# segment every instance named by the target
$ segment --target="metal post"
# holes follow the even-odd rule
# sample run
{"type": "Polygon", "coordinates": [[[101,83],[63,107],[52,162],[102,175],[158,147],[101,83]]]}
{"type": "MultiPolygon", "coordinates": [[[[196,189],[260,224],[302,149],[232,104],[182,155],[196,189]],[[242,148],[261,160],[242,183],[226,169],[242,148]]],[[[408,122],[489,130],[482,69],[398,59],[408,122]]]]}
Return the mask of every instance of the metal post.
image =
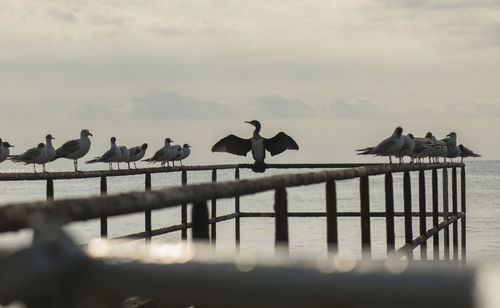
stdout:
{"type": "MultiPolygon", "coordinates": [[[[181,223],[183,226],[181,232],[181,240],[186,240],[187,238],[187,204],[182,204],[181,207],[181,223]]],[[[184,187],[187,183],[187,172],[186,170],[182,170],[181,177],[181,183],[184,187]]]]}
{"type": "Polygon", "coordinates": [[[328,250],[333,253],[337,253],[338,249],[338,236],[337,213],[337,207],[336,188],[335,181],[332,180],[327,182],[325,187],[326,193],[326,211],[327,233],[327,238],[328,250]]]}
{"type": "MultiPolygon", "coordinates": [[[[240,198],[237,194],[235,197],[235,237],[236,249],[236,253],[239,253],[240,247],[240,198]]],[[[239,182],[240,176],[239,168],[235,168],[235,180],[239,182]]]]}
{"type": "Polygon", "coordinates": [[[208,210],[206,202],[197,202],[193,204],[192,211],[192,236],[193,240],[207,240],[208,242],[209,236],[209,219],[208,210]]]}
{"type": "MultiPolygon", "coordinates": [[[[145,212],[145,237],[146,243],[147,243],[151,242],[152,232],[151,213],[151,209],[146,209],[145,212]]],[[[146,172],[145,177],[145,191],[147,192],[151,191],[151,174],[146,172]]]]}
{"type": "Polygon", "coordinates": [[[275,244],[282,246],[288,246],[288,223],[287,200],[287,195],[286,188],[282,187],[275,190],[275,202],[274,206],[275,214],[275,244]]]}
{"type": "MultiPolygon", "coordinates": [[[[458,211],[458,202],[457,195],[458,197],[457,188],[457,174],[456,167],[452,167],[452,213],[453,215],[457,215],[458,211]]],[[[454,222],[453,224],[452,231],[453,253],[453,260],[457,262],[458,262],[458,222],[454,222]]]]}
{"type": "Polygon", "coordinates": [[[53,179],[47,179],[46,186],[46,200],[49,201],[53,201],[54,199],[54,188],[53,179]]]}
{"type": "MultiPolygon", "coordinates": [[[[439,224],[439,220],[438,191],[438,185],[437,170],[433,168],[432,173],[432,195],[433,217],[433,227],[437,228],[439,224]]],[[[439,252],[439,232],[438,232],[434,235],[433,240],[433,250],[434,260],[438,260],[440,259],[439,252]]]]}
{"type": "MultiPolygon", "coordinates": [[[[214,220],[211,225],[211,243],[215,245],[216,241],[216,224],[215,219],[217,216],[216,211],[217,199],[212,199],[211,202],[211,218],[214,219],[214,220]]],[[[217,182],[217,171],[218,170],[214,169],[212,171],[212,181],[213,183],[217,182]]]]}
{"type": "Polygon", "coordinates": [[[387,253],[388,255],[395,251],[395,246],[394,211],[394,205],[393,184],[393,180],[392,173],[385,173],[385,197],[386,219],[386,231],[387,253]]]}
{"type": "MultiPolygon", "coordinates": [[[[420,231],[420,235],[425,235],[427,230],[426,225],[426,198],[425,175],[425,170],[421,170],[419,173],[419,215],[420,231]]],[[[420,246],[420,256],[421,260],[427,260],[427,241],[424,241],[420,246]]]]}
{"type": "Polygon", "coordinates": [[[461,258],[462,266],[466,266],[466,215],[465,217],[466,211],[466,174],[465,167],[462,167],[461,172],[461,212],[463,212],[465,216],[461,218],[461,249],[462,247],[461,258]]]}
{"type": "MultiPolygon", "coordinates": [[[[444,219],[445,221],[449,219],[449,214],[448,193],[448,175],[447,168],[443,168],[443,206],[444,219]]],[[[444,260],[450,260],[450,243],[449,230],[449,226],[444,227],[444,260]]]]}
{"type": "MultiPolygon", "coordinates": [[[[411,182],[410,175],[409,171],[405,171],[403,176],[404,196],[404,210],[405,232],[405,244],[411,245],[413,241],[412,218],[411,186],[411,182]]],[[[413,260],[413,250],[406,251],[407,259],[413,260]]]]}
{"type": "MultiPolygon", "coordinates": [[[[103,238],[107,238],[108,233],[107,218],[106,216],[102,216],[100,220],[101,233],[101,237],[103,238]]],[[[106,196],[107,194],[107,180],[106,176],[101,176],[100,186],[100,190],[101,196],[106,196]]]]}
{"type": "Polygon", "coordinates": [[[370,223],[370,215],[369,192],[369,181],[368,176],[361,176],[360,179],[360,202],[361,224],[361,233],[362,255],[362,259],[371,259],[371,246],[370,223]]]}

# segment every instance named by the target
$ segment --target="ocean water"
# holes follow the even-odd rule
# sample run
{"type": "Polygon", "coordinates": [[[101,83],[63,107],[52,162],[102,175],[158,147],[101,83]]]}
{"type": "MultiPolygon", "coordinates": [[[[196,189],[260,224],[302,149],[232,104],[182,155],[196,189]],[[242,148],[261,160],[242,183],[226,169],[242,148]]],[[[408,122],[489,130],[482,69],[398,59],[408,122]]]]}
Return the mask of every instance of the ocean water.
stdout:
{"type": "MultiPolygon", "coordinates": [[[[500,161],[466,161],[467,199],[467,256],[469,260],[478,261],[500,258],[500,161]]],[[[290,255],[294,257],[321,258],[326,256],[326,218],[289,218],[290,255]]],[[[241,218],[241,254],[274,255],[274,218],[241,218]]],[[[294,211],[325,212],[325,184],[288,188],[288,207],[290,212],[294,211]]],[[[17,181],[15,182],[1,182],[0,187],[0,206],[10,203],[28,201],[45,200],[45,181],[17,181]]],[[[359,258],[361,254],[360,230],[360,218],[339,218],[339,253],[341,258],[359,258]]],[[[54,181],[56,199],[99,195],[99,178],[93,179],[59,180],[54,181]]],[[[108,218],[108,235],[114,237],[144,231],[144,214],[138,213],[108,218]]],[[[359,179],[337,181],[337,195],[338,211],[359,211],[359,179]]],[[[99,236],[99,220],[91,220],[67,225],[63,228],[79,243],[83,244],[99,236]]],[[[273,191],[254,195],[241,197],[240,206],[242,212],[273,212],[273,191]]],[[[144,190],[144,175],[108,178],[108,194],[144,190]]],[[[216,249],[217,253],[235,253],[234,221],[217,223],[217,238],[216,249]]],[[[385,257],[385,218],[371,218],[372,258],[381,259],[385,257]]],[[[370,181],[370,206],[372,211],[384,211],[384,176],[371,176],[370,181]]],[[[180,208],[152,211],[152,223],[154,229],[180,223],[180,208]]],[[[0,234],[0,249],[4,247],[14,248],[29,245],[32,235],[30,230],[0,234]]],[[[180,185],[181,173],[152,174],[152,190],[180,185]]],[[[403,199],[402,174],[394,174],[394,189],[395,211],[403,211],[403,199]]],[[[269,170],[264,174],[255,174],[248,170],[240,170],[241,179],[288,173],[309,172],[315,170],[269,170]]],[[[188,183],[211,182],[211,171],[188,171],[188,183]]],[[[217,202],[217,215],[230,214],[234,209],[234,199],[224,199],[217,202]]],[[[404,245],[404,225],[403,216],[395,219],[396,235],[396,247],[404,245]]],[[[418,212],[418,173],[411,173],[413,210],[418,212]]],[[[175,242],[180,240],[180,231],[170,234],[154,237],[152,241],[175,242]]],[[[431,171],[426,171],[427,210],[431,212],[431,171]]],[[[220,170],[218,174],[218,181],[234,180],[234,170],[220,170]]],[[[442,207],[442,174],[440,170],[438,174],[440,195],[439,202],[442,207]]],[[[413,219],[413,235],[418,234],[418,219],[413,219]]],[[[449,169],[449,205],[451,210],[451,169],[449,169]]],[[[429,217],[427,223],[428,229],[433,223],[429,217]]],[[[429,243],[429,255],[432,255],[432,244],[429,243]]],[[[415,257],[419,256],[418,247],[415,251],[415,257]]]]}

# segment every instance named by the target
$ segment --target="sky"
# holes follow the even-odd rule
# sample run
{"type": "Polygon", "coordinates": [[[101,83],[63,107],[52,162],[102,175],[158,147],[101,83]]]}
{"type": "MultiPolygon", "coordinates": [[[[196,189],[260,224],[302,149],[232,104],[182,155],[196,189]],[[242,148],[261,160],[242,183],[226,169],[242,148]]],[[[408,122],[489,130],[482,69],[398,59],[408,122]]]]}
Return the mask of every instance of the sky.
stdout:
{"type": "MultiPolygon", "coordinates": [[[[82,127],[89,129],[94,135],[88,159],[109,149],[109,137],[116,136],[118,145],[133,146],[148,142],[148,156],[162,146],[165,137],[192,145],[192,153],[186,164],[199,164],[251,162],[251,155],[245,158],[223,153],[210,153],[211,145],[230,133],[249,138],[253,128],[243,121],[260,119],[265,138],[283,130],[295,139],[301,149],[267,158],[269,163],[306,162],[385,162],[383,158],[355,156],[355,149],[376,144],[400,125],[406,133],[422,136],[429,130],[440,138],[455,130],[459,142],[482,154],[485,159],[500,159],[500,145],[494,142],[500,129],[500,2],[495,0],[354,0],[324,1],[274,0],[245,2],[228,0],[113,1],[105,0],[70,0],[14,1],[0,0],[0,104],[1,110],[0,137],[16,146],[11,153],[19,153],[44,141],[45,134],[52,133],[56,147],[68,140],[77,138],[82,127]]],[[[72,169],[71,160],[56,163],[55,168],[72,169]]],[[[3,162],[0,169],[26,168],[3,162]]]]}

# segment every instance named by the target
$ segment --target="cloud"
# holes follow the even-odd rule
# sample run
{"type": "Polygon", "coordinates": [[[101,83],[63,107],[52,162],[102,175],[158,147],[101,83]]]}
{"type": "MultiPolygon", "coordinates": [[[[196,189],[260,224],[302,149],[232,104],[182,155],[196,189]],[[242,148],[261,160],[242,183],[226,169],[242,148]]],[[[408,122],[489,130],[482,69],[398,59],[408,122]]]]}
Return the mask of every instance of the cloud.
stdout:
{"type": "Polygon", "coordinates": [[[395,115],[394,111],[387,105],[383,105],[372,100],[368,99],[355,99],[348,101],[341,99],[337,98],[328,104],[328,108],[332,115],[332,116],[340,118],[365,118],[382,117],[386,117],[395,115]]]}
{"type": "Polygon", "coordinates": [[[263,118],[269,117],[282,118],[304,118],[316,116],[318,113],[313,107],[301,100],[296,98],[287,98],[277,95],[262,96],[251,104],[252,112],[256,117],[263,118]]]}
{"type": "Polygon", "coordinates": [[[63,11],[57,8],[52,8],[47,11],[48,15],[57,20],[73,24],[77,23],[77,19],[75,15],[71,12],[67,11],[63,11]]]}
{"type": "Polygon", "coordinates": [[[214,101],[202,101],[195,98],[181,96],[175,92],[160,90],[146,92],[144,96],[136,96],[131,98],[131,115],[146,118],[214,118],[232,116],[236,113],[228,106],[214,101]]]}
{"type": "Polygon", "coordinates": [[[74,109],[70,112],[76,117],[83,118],[108,118],[115,117],[120,114],[117,112],[100,105],[84,104],[80,104],[74,109]]]}

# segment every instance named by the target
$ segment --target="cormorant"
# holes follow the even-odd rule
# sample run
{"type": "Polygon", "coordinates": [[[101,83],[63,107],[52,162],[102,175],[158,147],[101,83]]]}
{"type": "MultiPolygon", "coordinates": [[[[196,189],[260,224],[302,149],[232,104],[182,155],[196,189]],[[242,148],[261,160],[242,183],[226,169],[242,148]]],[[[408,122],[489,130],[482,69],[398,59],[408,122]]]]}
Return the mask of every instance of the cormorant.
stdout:
{"type": "Polygon", "coordinates": [[[244,122],[250,124],[255,127],[252,138],[246,139],[241,138],[232,134],[218,141],[212,148],[212,152],[226,152],[237,155],[246,156],[251,149],[255,162],[252,168],[253,172],[264,172],[266,168],[266,165],[264,161],[266,153],[265,152],[266,150],[270,152],[272,156],[279,154],[286,150],[298,150],[299,147],[295,141],[289,136],[283,132],[280,132],[271,138],[264,138],[259,134],[261,127],[260,122],[256,120],[246,121],[244,122]]]}

